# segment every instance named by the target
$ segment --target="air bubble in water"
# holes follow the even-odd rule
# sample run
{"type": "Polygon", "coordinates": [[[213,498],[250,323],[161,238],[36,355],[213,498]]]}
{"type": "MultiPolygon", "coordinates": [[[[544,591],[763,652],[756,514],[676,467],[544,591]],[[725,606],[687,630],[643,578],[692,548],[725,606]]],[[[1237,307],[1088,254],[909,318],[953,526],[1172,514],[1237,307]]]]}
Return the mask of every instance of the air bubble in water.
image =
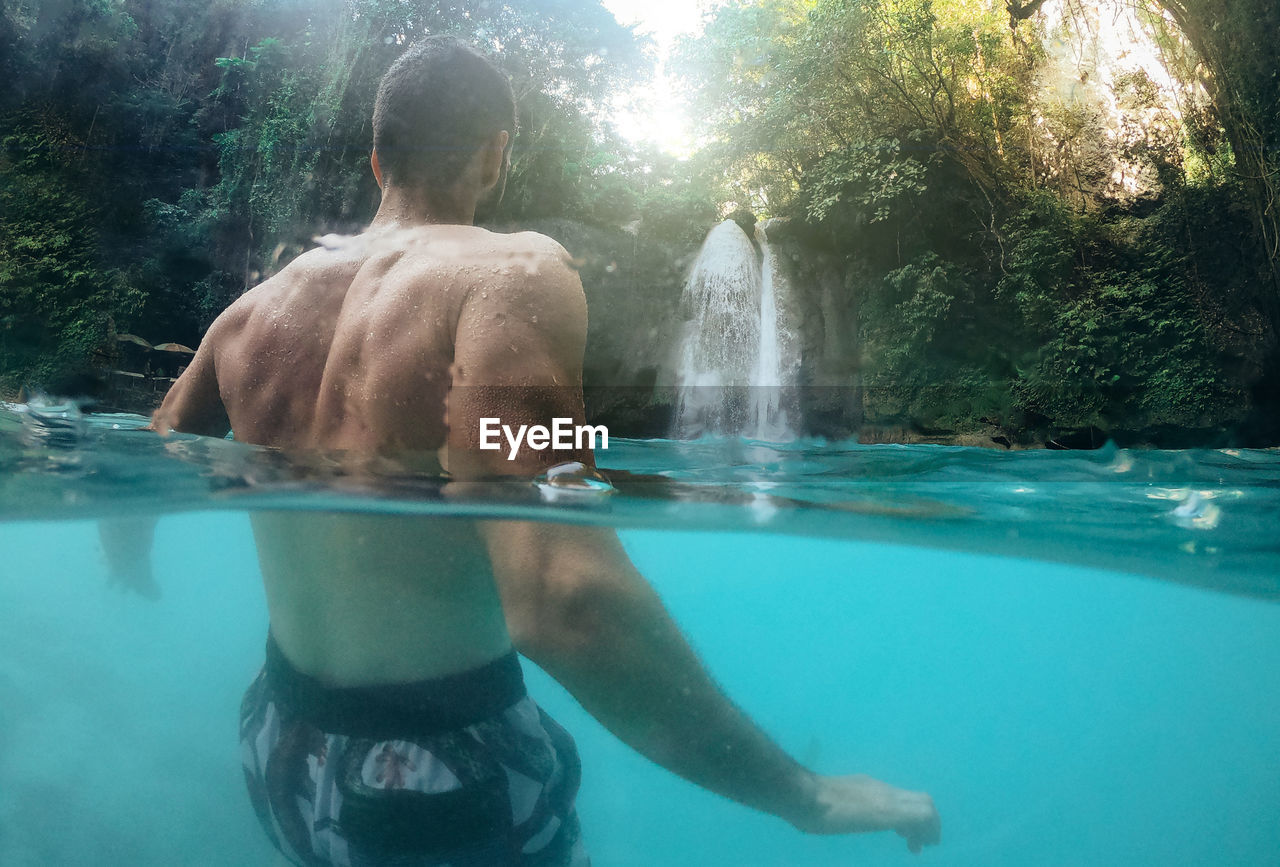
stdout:
{"type": "Polygon", "coordinates": [[[84,419],[77,402],[53,403],[41,397],[28,402],[26,413],[21,417],[28,445],[68,449],[77,447],[88,434],[88,422],[84,419]]]}
{"type": "Polygon", "coordinates": [[[1176,524],[1191,529],[1212,530],[1219,524],[1221,517],[1221,509],[1211,501],[1212,494],[1203,497],[1201,492],[1191,491],[1185,499],[1176,507],[1172,510],[1171,514],[1176,524]]]}
{"type": "Polygon", "coordinates": [[[543,499],[549,502],[559,500],[603,497],[616,492],[615,488],[596,470],[580,462],[572,461],[556,465],[534,478],[534,484],[539,490],[543,499]]]}

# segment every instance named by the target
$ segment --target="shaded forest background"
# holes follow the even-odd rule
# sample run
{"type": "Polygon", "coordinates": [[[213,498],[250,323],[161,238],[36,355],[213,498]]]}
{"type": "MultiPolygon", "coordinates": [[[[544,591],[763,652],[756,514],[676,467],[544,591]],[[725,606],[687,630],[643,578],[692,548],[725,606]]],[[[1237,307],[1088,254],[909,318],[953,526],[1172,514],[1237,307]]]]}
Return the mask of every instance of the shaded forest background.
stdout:
{"type": "Polygon", "coordinates": [[[416,2],[373,0],[4,0],[0,32],[0,258],[0,386],[11,396],[22,384],[52,387],[111,363],[118,332],[193,345],[221,309],[325,233],[357,231],[375,212],[378,194],[367,166],[373,93],[380,75],[417,34],[453,32],[495,52],[514,81],[521,117],[507,197],[486,224],[544,230],[583,256],[583,284],[627,315],[594,306],[587,381],[609,379],[633,310],[673,306],[684,271],[706,230],[719,218],[785,217],[796,281],[820,283],[829,308],[822,382],[857,384],[860,406],[845,431],[866,423],[1018,441],[1120,431],[1160,445],[1280,443],[1280,9],[1270,0],[734,0],[715,7],[702,34],[684,39],[670,63],[693,104],[701,146],[685,160],[623,140],[608,122],[613,99],[652,74],[654,47],[591,0],[416,2]],[[1136,24],[1159,60],[1159,70],[1110,63],[1100,49],[1121,13],[1136,24]]]}

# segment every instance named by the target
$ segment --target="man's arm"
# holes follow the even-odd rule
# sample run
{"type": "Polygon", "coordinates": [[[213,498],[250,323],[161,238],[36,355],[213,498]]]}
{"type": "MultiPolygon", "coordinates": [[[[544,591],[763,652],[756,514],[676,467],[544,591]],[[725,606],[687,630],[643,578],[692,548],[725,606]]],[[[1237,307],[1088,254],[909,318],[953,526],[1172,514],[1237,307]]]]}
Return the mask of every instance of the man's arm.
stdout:
{"type": "MultiPolygon", "coordinates": [[[[508,625],[517,647],[556,678],[611,732],[651,760],[706,789],[786,819],[805,831],[824,833],[897,829],[915,850],[938,839],[938,820],[928,795],[901,791],[865,777],[828,778],[815,775],[793,761],[741,712],[714,683],[648,583],[631,564],[614,532],[603,529],[523,522],[488,522],[483,528],[508,625]]],[[[481,452],[476,448],[480,418],[493,416],[508,424],[547,424],[556,413],[582,422],[581,365],[586,329],[585,301],[575,272],[553,262],[502,297],[464,307],[457,330],[455,383],[463,387],[449,404],[451,472],[531,474],[545,464],[575,458],[591,465],[591,456],[527,452],[508,462],[505,452],[481,452]]]]}
{"type": "Polygon", "coordinates": [[[100,546],[106,559],[109,582],[147,598],[156,599],[161,596],[161,589],[154,577],[151,561],[156,516],[147,515],[100,519],[98,526],[100,546]]]}
{"type": "Polygon", "coordinates": [[[224,329],[219,327],[220,318],[207,332],[190,364],[169,390],[160,408],[153,414],[151,428],[164,435],[174,431],[218,437],[224,437],[230,429],[230,423],[219,390],[215,367],[215,356],[218,334],[224,329]]]}
{"type": "Polygon", "coordinates": [[[447,409],[449,435],[445,466],[456,479],[512,475],[528,477],[552,465],[574,460],[595,466],[591,450],[520,449],[512,460],[508,443],[500,437],[502,448],[481,450],[481,421],[491,418],[515,431],[522,425],[551,425],[553,418],[571,418],[574,425],[583,424],[582,365],[587,325],[585,297],[577,274],[568,264],[567,255],[549,239],[541,238],[542,249],[525,268],[492,287],[473,291],[462,305],[455,334],[453,376],[447,409]]]}
{"type": "MultiPolygon", "coordinates": [[[[173,431],[223,437],[231,428],[219,392],[214,365],[215,322],[206,335],[191,363],[168,392],[160,408],[154,413],[149,427],[164,436],[173,431]]],[[[150,558],[154,540],[156,517],[146,516],[125,518],[103,518],[98,525],[101,546],[107,561],[110,580],[149,598],[159,598],[160,589],[152,574],[150,558]]]]}
{"type": "Polygon", "coordinates": [[[785,819],[803,831],[825,834],[893,830],[905,838],[913,851],[938,842],[941,827],[931,799],[926,793],[901,790],[865,776],[829,777],[816,775],[795,762],[736,707],[712,680],[648,583],[633,566],[614,532],[597,528],[523,522],[492,522],[485,530],[509,628],[517,647],[565,686],[584,707],[622,741],[665,768],[713,792],[785,819]]]}

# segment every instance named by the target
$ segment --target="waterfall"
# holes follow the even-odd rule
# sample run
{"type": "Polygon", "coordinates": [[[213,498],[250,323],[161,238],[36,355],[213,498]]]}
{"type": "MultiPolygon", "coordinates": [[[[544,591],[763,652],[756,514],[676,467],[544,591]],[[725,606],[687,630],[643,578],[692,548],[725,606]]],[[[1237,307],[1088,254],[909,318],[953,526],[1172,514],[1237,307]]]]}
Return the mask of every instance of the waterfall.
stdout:
{"type": "Polygon", "coordinates": [[[780,313],[779,292],[786,285],[767,237],[764,223],[756,227],[759,252],[738,224],[728,219],[710,230],[685,284],[682,300],[689,318],[681,344],[677,375],[676,410],[673,437],[687,438],[709,433],[773,440],[791,439],[793,415],[789,410],[799,362],[793,333],[780,313]]]}
{"type": "Polygon", "coordinates": [[[756,225],[755,235],[760,247],[762,260],[759,317],[759,338],[755,376],[749,396],[748,434],[758,439],[773,440],[787,439],[792,435],[783,390],[794,383],[794,370],[784,368],[783,351],[779,326],[780,320],[777,302],[777,284],[783,280],[775,254],[768,242],[765,223],[756,225]]]}

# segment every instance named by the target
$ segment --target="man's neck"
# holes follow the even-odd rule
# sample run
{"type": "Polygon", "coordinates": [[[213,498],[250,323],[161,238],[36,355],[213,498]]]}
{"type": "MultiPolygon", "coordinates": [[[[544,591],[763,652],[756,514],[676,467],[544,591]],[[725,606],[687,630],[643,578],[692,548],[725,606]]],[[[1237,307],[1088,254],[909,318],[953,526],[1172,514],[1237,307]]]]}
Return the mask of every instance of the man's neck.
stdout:
{"type": "Polygon", "coordinates": [[[476,197],[463,195],[456,191],[443,192],[435,194],[411,193],[388,184],[384,189],[380,206],[371,224],[370,229],[379,229],[394,226],[405,227],[426,224],[448,224],[473,225],[476,205],[476,197]]]}

